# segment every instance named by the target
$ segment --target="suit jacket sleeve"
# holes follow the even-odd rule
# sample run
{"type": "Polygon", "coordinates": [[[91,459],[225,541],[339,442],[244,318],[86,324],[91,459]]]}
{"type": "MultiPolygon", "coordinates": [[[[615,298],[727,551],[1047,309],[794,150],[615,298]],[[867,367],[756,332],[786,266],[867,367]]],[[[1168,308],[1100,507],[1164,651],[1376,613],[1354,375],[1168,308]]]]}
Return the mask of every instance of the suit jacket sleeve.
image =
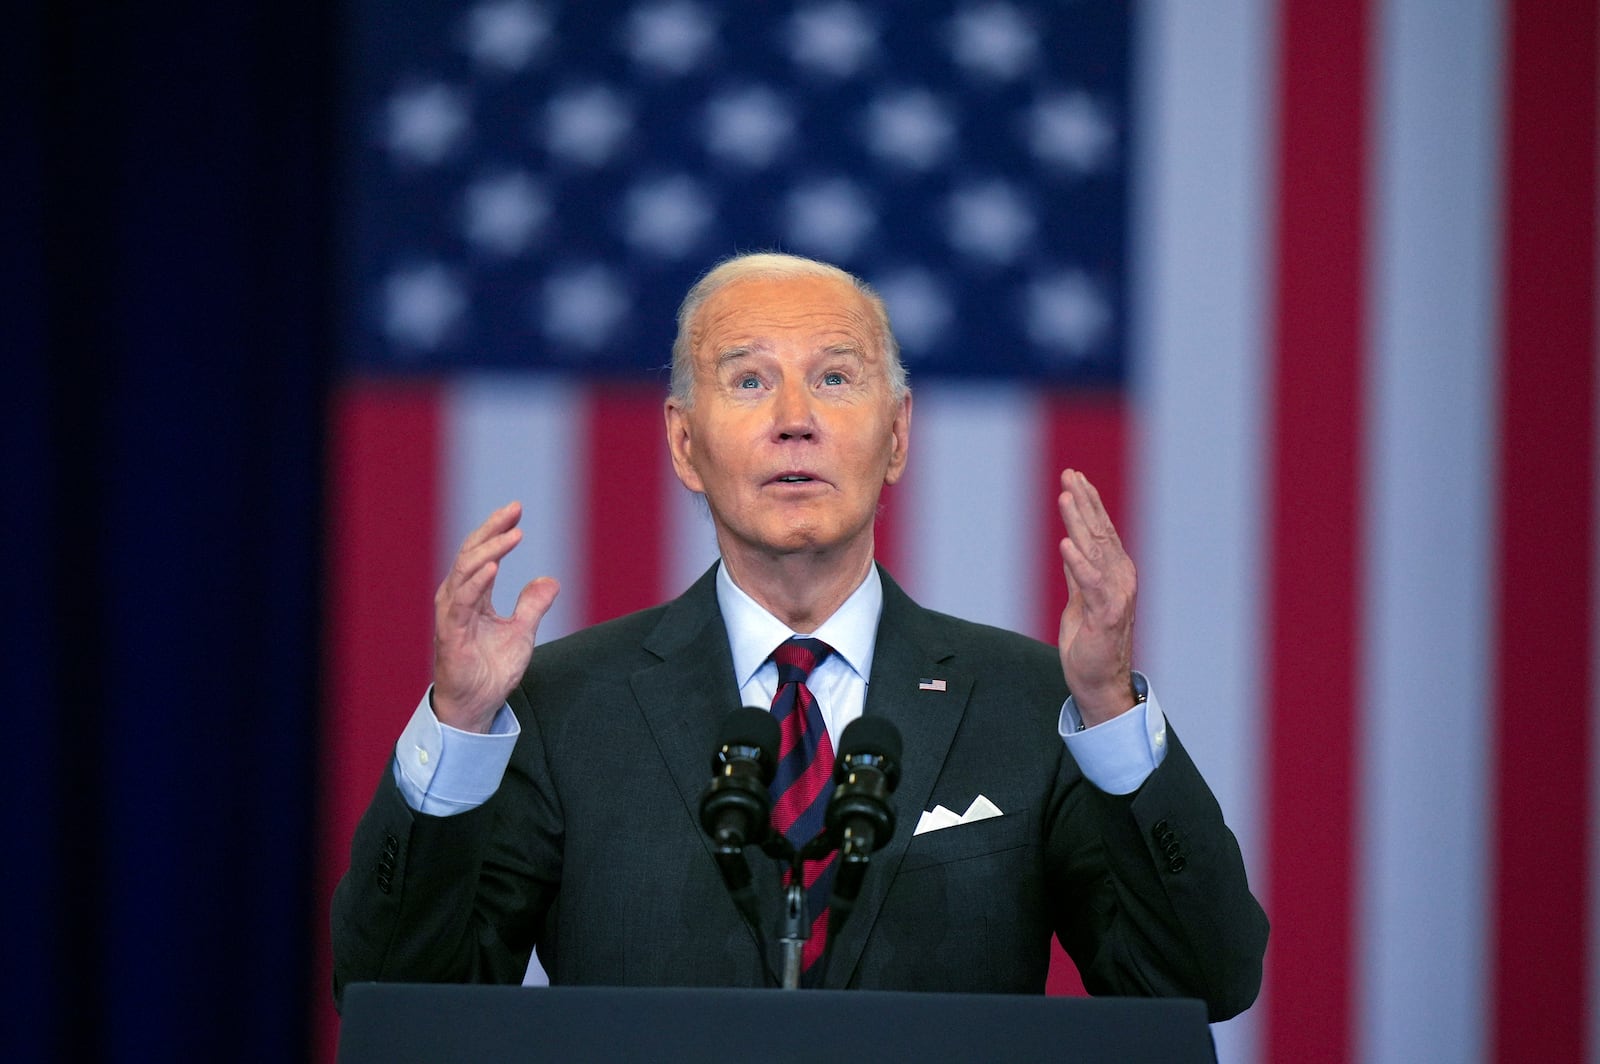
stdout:
{"type": "MultiPolygon", "coordinates": [[[[519,983],[532,952],[538,926],[554,896],[560,877],[560,825],[548,780],[526,770],[541,758],[542,740],[535,717],[522,711],[523,732],[501,788],[482,807],[444,818],[416,812],[407,805],[386,765],[376,794],[359,823],[352,843],[350,867],[336,890],[332,912],[335,1001],[349,982],[370,980],[519,983]]],[[[523,699],[520,690],[512,695],[514,708],[523,699]]]]}
{"type": "Polygon", "coordinates": [[[1259,989],[1268,927],[1265,915],[1248,888],[1242,856],[1214,797],[1168,722],[1169,748],[1162,764],[1133,796],[1107,795],[1078,777],[1051,827],[1049,876],[1061,886],[1063,903],[1057,910],[1057,935],[1078,966],[1090,993],[1193,996],[1206,1000],[1212,1021],[1226,1019],[1250,1007],[1259,989]],[[1087,815],[1099,828],[1086,833],[1081,822],[1087,815]]]}

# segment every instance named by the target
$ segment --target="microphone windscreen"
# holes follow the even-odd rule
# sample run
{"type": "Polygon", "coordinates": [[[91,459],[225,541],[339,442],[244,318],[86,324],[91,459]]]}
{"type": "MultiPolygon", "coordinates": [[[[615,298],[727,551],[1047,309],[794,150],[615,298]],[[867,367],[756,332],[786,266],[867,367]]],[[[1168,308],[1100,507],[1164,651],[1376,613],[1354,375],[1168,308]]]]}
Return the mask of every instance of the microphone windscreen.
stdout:
{"type": "Polygon", "coordinates": [[[857,754],[871,754],[885,758],[896,766],[896,776],[902,748],[902,740],[898,730],[892,722],[882,717],[863,715],[846,726],[839,742],[838,756],[841,760],[857,754]]]}
{"type": "Polygon", "coordinates": [[[718,749],[733,745],[759,748],[763,767],[775,765],[780,744],[780,726],[769,711],[755,707],[745,706],[731,712],[722,721],[718,742],[718,749]]]}

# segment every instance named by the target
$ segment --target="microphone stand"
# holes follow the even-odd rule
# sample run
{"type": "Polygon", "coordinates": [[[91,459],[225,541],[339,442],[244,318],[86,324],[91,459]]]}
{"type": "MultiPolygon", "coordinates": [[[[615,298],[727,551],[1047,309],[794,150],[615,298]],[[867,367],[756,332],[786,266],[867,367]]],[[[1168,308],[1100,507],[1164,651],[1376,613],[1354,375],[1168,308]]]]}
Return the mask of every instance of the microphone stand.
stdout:
{"type": "Polygon", "coordinates": [[[781,939],[782,987],[789,990],[799,989],[804,945],[810,936],[810,922],[808,918],[802,871],[803,863],[797,850],[790,858],[791,879],[785,889],[783,931],[781,939]]]}
{"type": "Polygon", "coordinates": [[[802,847],[797,847],[781,836],[774,836],[763,845],[764,851],[774,858],[787,863],[789,870],[789,882],[785,887],[782,935],[780,939],[782,984],[783,989],[800,989],[804,945],[810,939],[812,922],[808,912],[803,869],[805,862],[818,860],[834,850],[829,841],[829,834],[825,829],[802,847]]]}
{"type": "Polygon", "coordinates": [[[780,961],[781,985],[783,989],[800,989],[804,945],[811,935],[811,923],[807,910],[803,871],[804,860],[809,859],[819,840],[814,840],[802,848],[797,848],[785,837],[775,834],[762,844],[763,851],[776,860],[784,863],[790,872],[784,890],[780,961]]]}

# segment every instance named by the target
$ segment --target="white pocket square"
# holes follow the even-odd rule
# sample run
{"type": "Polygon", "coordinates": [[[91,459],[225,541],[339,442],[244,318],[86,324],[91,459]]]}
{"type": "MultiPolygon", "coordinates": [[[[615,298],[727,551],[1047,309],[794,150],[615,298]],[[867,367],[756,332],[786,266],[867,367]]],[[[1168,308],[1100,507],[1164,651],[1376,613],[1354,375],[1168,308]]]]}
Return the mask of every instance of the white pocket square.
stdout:
{"type": "Polygon", "coordinates": [[[959,825],[1002,816],[1002,811],[981,793],[974,799],[965,812],[959,816],[943,805],[938,805],[932,810],[923,812],[913,835],[917,835],[959,825]]]}

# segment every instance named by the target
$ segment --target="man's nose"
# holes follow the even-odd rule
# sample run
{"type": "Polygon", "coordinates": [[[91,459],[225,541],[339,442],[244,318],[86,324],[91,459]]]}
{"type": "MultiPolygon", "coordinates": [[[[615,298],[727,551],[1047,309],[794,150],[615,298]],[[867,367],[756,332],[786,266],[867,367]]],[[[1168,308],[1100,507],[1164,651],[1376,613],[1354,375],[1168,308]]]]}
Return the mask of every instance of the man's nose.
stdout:
{"type": "Polygon", "coordinates": [[[774,432],[778,439],[810,438],[816,429],[811,394],[803,382],[784,381],[778,386],[774,401],[774,432]]]}

